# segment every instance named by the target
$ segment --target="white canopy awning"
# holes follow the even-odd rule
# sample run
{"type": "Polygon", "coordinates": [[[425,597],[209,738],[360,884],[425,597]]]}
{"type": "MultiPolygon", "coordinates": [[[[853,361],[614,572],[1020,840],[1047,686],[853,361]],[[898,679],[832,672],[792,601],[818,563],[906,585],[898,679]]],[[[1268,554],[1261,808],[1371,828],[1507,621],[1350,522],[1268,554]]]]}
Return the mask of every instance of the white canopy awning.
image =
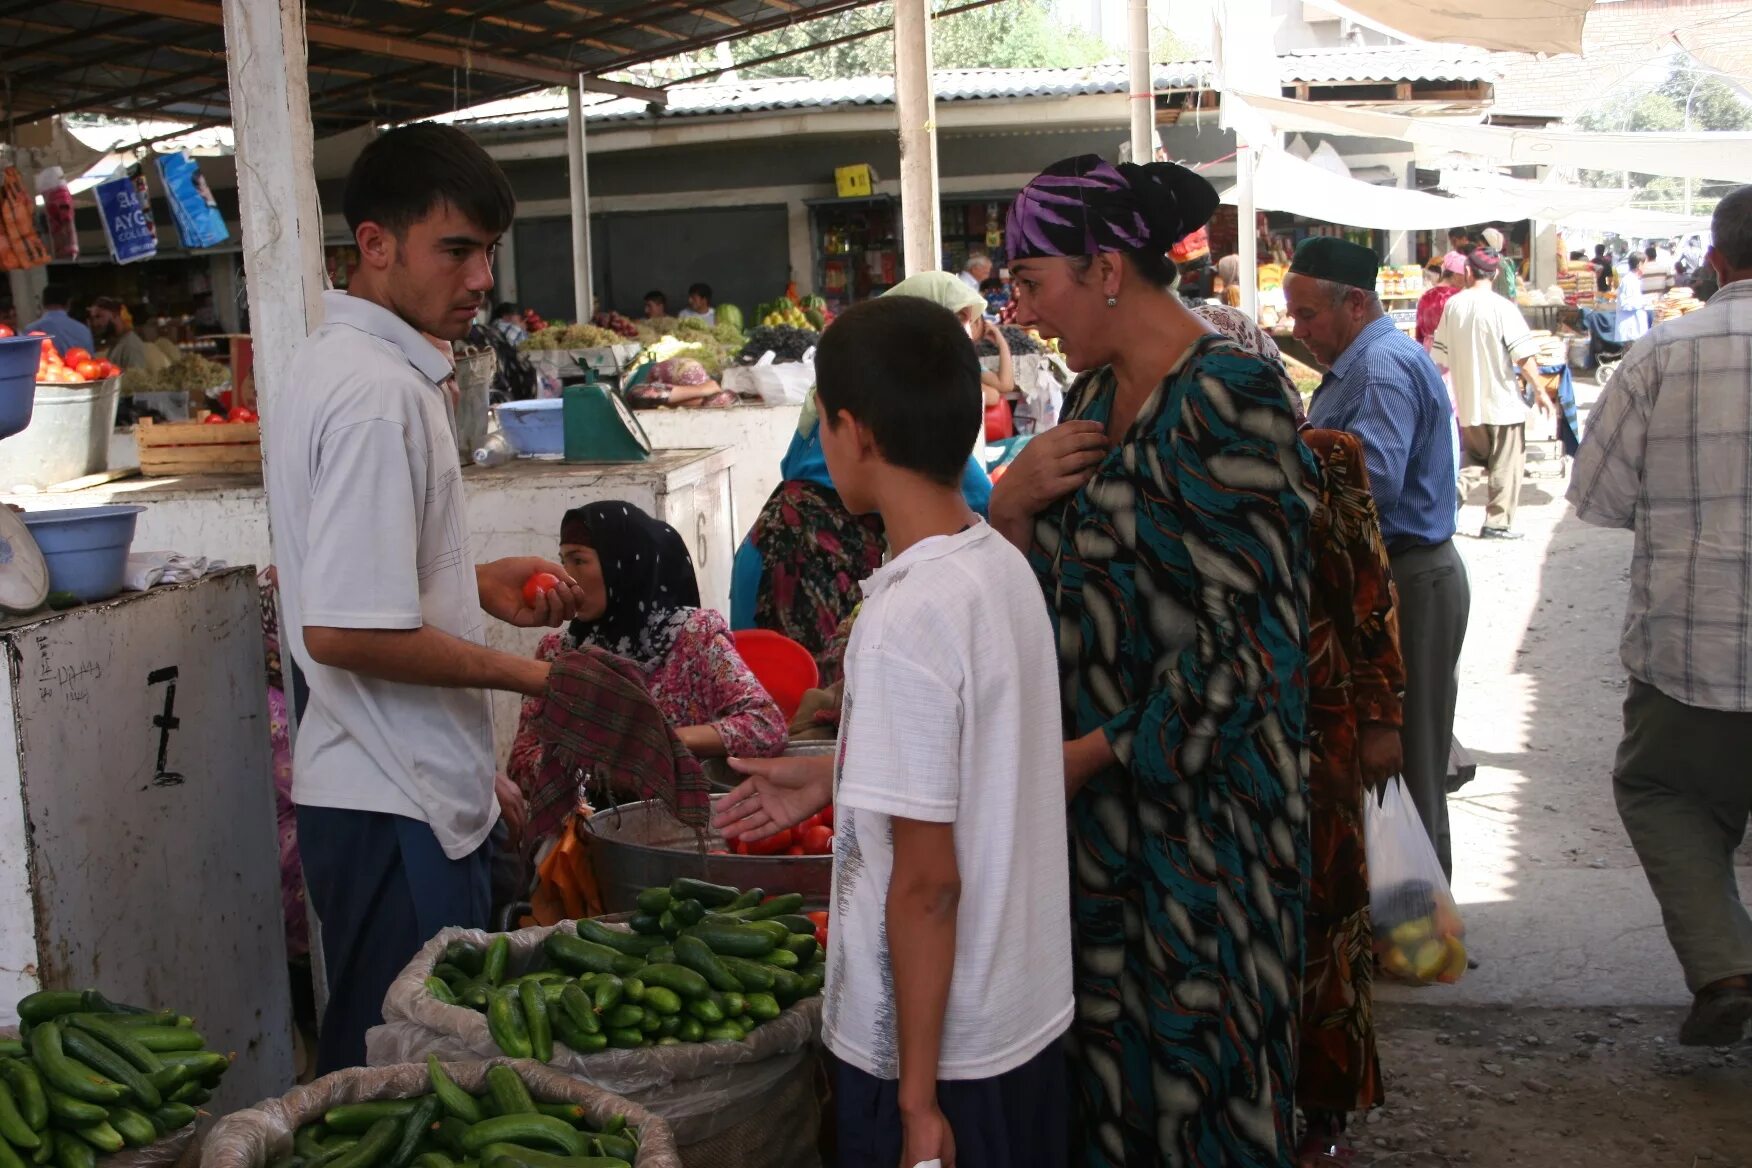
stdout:
{"type": "Polygon", "coordinates": [[[1223,120],[1250,142],[1271,142],[1280,131],[1398,139],[1413,145],[1423,157],[1459,153],[1513,165],[1554,165],[1752,183],[1752,132],[1610,133],[1524,129],[1386,113],[1361,108],[1228,91],[1223,94],[1223,120]]]}
{"type": "MultiPolygon", "coordinates": [[[[1564,221],[1577,214],[1611,217],[1613,206],[1624,207],[1629,201],[1625,192],[1527,183],[1455,197],[1375,185],[1344,177],[1278,149],[1262,150],[1255,173],[1255,204],[1258,209],[1288,212],[1336,224],[1386,230],[1434,230],[1483,222],[1528,219],[1564,221]]],[[[1232,188],[1222,194],[1223,203],[1237,203],[1237,190],[1232,188]]]]}
{"type": "Polygon", "coordinates": [[[1398,34],[1404,38],[1467,44],[1493,50],[1541,53],[1581,53],[1584,18],[1596,0],[1356,0],[1319,0],[1319,7],[1373,27],[1398,34]]]}

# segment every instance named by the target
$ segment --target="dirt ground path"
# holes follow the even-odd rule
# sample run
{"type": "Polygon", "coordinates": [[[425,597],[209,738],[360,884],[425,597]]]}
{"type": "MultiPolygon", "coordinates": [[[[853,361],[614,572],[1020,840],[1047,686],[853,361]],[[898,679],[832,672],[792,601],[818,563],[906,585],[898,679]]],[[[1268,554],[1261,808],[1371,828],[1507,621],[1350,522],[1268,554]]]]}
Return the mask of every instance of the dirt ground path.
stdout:
{"type": "MultiPolygon", "coordinates": [[[[1613,804],[1610,773],[1625,686],[1616,648],[1627,591],[1631,536],[1582,525],[1563,499],[1567,478],[1528,476],[1517,524],[1528,536],[1520,542],[1477,541],[1481,494],[1462,512],[1460,547],[1468,565],[1473,607],[1463,660],[1458,735],[1479,762],[1479,777],[1452,800],[1456,892],[1480,966],[1455,988],[1383,989],[1378,1011],[1389,1102],[1357,1130],[1362,1166],[1430,1168],[1443,1165],[1752,1166],[1752,1043],[1729,1050],[1681,1049],[1674,1036],[1689,997],[1660,926],[1659,915],[1613,804]]],[[[1741,851],[1742,888],[1752,901],[1752,847],[1741,851]]],[[[1598,391],[1584,384],[1577,393],[1589,405],[1598,391]]]]}

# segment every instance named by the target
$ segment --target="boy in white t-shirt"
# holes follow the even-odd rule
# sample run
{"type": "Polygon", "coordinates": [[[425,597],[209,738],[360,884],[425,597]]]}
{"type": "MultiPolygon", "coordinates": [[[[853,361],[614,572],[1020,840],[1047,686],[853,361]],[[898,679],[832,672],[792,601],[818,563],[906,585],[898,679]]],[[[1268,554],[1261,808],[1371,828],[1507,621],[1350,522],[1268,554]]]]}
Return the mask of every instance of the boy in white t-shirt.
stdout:
{"type": "Polygon", "coordinates": [[[892,558],[869,579],[848,649],[838,759],[732,760],[750,779],[724,800],[717,819],[727,835],[759,838],[837,801],[831,938],[823,1038],[839,1064],[835,1089],[841,1166],[883,1168],[941,1160],[946,1168],[1062,1168],[1067,1156],[1068,1089],[1058,1041],[1072,1018],[1072,980],[1064,785],[1054,644],[1040,589],[1024,557],[969,510],[958,489],[961,471],[982,422],[980,368],[973,346],[954,314],[923,298],[889,297],[853,307],[824,332],[816,363],[824,453],[836,488],[852,513],[878,512],[885,523],[892,558]]]}

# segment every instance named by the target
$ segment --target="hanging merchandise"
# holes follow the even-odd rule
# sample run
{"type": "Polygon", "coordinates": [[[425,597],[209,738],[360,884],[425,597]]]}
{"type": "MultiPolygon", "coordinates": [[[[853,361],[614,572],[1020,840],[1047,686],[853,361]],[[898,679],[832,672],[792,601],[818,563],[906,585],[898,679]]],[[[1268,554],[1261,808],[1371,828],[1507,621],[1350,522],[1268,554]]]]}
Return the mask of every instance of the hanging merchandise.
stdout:
{"type": "Polygon", "coordinates": [[[191,250],[214,247],[228,239],[229,235],[225,222],[196,160],[187,151],[158,156],[158,166],[183,247],[191,250]]]}
{"type": "Polygon", "coordinates": [[[27,192],[21,174],[15,166],[7,166],[0,181],[0,266],[10,271],[39,267],[49,263],[50,256],[35,228],[34,197],[27,192]]]}
{"type": "Polygon", "coordinates": [[[35,180],[36,191],[44,201],[49,237],[48,244],[53,259],[63,261],[77,259],[79,254],[78,238],[75,226],[73,197],[61,167],[50,166],[38,173],[35,180]]]}
{"type": "Polygon", "coordinates": [[[133,179],[125,175],[105,181],[95,188],[101,217],[112,257],[119,265],[150,258],[156,254],[157,246],[156,231],[149,204],[142,197],[133,179]]]}

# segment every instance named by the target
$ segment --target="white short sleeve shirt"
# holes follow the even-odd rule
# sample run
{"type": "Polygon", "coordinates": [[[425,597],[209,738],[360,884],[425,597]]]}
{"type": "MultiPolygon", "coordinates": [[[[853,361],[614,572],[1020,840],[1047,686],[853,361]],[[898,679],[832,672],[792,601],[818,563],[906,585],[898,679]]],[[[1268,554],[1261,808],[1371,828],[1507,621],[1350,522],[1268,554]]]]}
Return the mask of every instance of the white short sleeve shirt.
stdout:
{"type": "Polygon", "coordinates": [[[417,686],[374,679],[317,664],[308,656],[302,634],[306,626],[364,629],[413,629],[428,626],[481,645],[484,628],[457,451],[440,382],[451,374],[450,364],[422,334],[385,308],[342,292],[324,293],[325,323],[296,348],[266,431],[266,475],[286,641],[311,690],[295,741],[293,799],[297,804],[395,814],[426,822],[450,858],[466,857],[485,839],[496,816],[491,708],[485,691],[417,686]]]}
{"type": "Polygon", "coordinates": [[[949,1080],[993,1078],[1026,1063],[1066,1030],[1072,1014],[1071,928],[1064,782],[1056,660],[1050,620],[1036,580],[1023,555],[982,522],[962,533],[916,544],[871,576],[849,646],[836,785],[833,933],[826,988],[824,1041],[837,1057],[881,1079],[898,1078],[897,1016],[887,935],[886,901],[893,869],[892,818],[951,823],[962,889],[957,918],[955,963],[936,1077],[949,1080]]]}
{"type": "Polygon", "coordinates": [[[1519,387],[1516,363],[1538,353],[1538,342],[1516,305],[1485,286],[1463,290],[1448,300],[1432,342],[1432,357],[1451,371],[1458,421],[1461,427],[1487,425],[1519,425],[1525,422],[1529,410],[1519,387]]]}

